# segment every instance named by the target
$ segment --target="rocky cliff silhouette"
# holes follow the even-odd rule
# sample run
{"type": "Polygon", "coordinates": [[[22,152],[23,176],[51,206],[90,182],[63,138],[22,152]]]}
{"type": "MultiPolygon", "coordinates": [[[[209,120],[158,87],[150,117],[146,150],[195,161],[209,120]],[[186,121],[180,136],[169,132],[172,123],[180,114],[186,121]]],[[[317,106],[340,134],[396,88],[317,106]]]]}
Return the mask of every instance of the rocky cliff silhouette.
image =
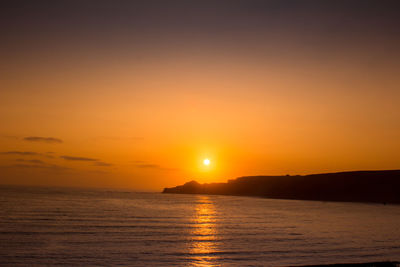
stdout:
{"type": "Polygon", "coordinates": [[[312,200],[329,201],[366,202],[393,203],[400,203],[400,170],[388,170],[384,171],[358,171],[304,175],[288,176],[254,176],[240,177],[234,180],[230,180],[226,183],[217,183],[201,184],[195,181],[188,182],[183,185],[164,189],[163,193],[196,194],[232,195],[243,196],[256,196],[269,198],[286,199],[312,200]]]}

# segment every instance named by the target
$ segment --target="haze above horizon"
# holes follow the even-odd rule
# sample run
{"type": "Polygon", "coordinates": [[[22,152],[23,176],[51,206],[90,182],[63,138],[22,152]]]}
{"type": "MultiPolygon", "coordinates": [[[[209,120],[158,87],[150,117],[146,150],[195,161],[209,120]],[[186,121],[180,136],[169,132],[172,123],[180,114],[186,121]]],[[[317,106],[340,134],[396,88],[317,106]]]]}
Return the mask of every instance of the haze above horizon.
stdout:
{"type": "Polygon", "coordinates": [[[358,170],[400,169],[400,149],[400,25],[398,1],[249,1],[28,1],[3,3],[3,14],[0,19],[2,38],[0,49],[1,88],[0,95],[0,184],[107,187],[155,190],[178,185],[191,180],[202,182],[222,182],[239,176],[301,174],[358,170]]]}

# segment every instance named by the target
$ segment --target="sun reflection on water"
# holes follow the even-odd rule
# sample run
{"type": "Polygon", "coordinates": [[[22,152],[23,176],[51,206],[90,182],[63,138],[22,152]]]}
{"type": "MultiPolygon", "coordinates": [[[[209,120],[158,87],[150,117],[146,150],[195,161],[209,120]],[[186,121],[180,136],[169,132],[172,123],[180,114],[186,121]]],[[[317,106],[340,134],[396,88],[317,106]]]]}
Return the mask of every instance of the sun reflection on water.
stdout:
{"type": "Polygon", "coordinates": [[[193,256],[191,258],[194,266],[215,266],[215,260],[217,259],[216,250],[217,229],[216,226],[216,211],[215,206],[213,202],[209,196],[198,196],[197,203],[195,207],[195,212],[193,216],[193,224],[191,236],[192,236],[189,253],[193,256]]]}

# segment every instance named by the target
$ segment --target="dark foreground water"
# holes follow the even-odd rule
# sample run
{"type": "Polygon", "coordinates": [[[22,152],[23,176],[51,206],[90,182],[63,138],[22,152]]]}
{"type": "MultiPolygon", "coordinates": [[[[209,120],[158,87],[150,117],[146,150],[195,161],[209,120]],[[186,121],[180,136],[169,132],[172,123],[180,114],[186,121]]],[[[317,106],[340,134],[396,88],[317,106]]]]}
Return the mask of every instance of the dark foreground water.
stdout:
{"type": "Polygon", "coordinates": [[[393,205],[282,200],[242,197],[191,195],[180,195],[153,193],[111,192],[113,191],[14,187],[0,187],[0,266],[64,265],[68,266],[85,265],[103,265],[156,266],[160,265],[229,266],[276,266],[352,262],[391,261],[400,261],[400,206],[393,205]]]}

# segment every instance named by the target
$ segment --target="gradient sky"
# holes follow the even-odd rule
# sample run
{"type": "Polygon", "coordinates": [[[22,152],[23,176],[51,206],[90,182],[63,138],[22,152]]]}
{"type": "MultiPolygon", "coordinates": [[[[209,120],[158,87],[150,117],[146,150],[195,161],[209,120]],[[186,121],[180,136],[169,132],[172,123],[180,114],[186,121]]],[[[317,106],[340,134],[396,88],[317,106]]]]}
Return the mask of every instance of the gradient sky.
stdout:
{"type": "Polygon", "coordinates": [[[0,21],[0,184],[108,187],[144,190],[158,190],[194,179],[203,182],[224,181],[238,176],[264,174],[299,174],[351,170],[400,169],[400,1],[247,1],[10,1],[2,6],[0,21]],[[209,168],[201,165],[204,158],[212,160],[209,168]]]}

